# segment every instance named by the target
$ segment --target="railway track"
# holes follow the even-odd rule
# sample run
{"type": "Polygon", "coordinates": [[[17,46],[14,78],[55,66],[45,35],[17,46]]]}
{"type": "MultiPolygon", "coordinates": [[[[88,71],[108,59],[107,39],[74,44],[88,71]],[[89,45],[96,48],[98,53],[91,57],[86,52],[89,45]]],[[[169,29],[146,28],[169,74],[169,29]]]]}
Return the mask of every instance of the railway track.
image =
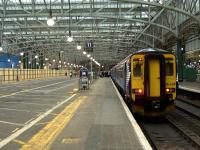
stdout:
{"type": "Polygon", "coordinates": [[[178,128],[174,127],[168,119],[165,118],[153,120],[144,119],[146,120],[139,118],[141,119],[137,119],[137,120],[151,144],[153,148],[153,149],[160,150],[169,150],[174,149],[189,150],[187,149],[193,150],[200,149],[194,143],[189,140],[189,138],[185,138],[185,136],[180,132],[178,128]]]}
{"type": "Polygon", "coordinates": [[[180,101],[177,100],[176,106],[176,110],[175,111],[164,118],[155,118],[154,120],[146,118],[143,118],[136,116],[136,118],[141,127],[147,136],[154,149],[181,149],[185,150],[188,149],[193,150],[200,149],[200,111],[199,107],[193,104],[192,105],[188,102],[180,101]]]}
{"type": "Polygon", "coordinates": [[[182,89],[177,89],[177,98],[182,100],[186,100],[187,102],[188,98],[191,102],[191,100],[194,101],[192,100],[196,101],[194,100],[200,100],[200,93],[196,93],[196,92],[189,91],[182,89]]]}

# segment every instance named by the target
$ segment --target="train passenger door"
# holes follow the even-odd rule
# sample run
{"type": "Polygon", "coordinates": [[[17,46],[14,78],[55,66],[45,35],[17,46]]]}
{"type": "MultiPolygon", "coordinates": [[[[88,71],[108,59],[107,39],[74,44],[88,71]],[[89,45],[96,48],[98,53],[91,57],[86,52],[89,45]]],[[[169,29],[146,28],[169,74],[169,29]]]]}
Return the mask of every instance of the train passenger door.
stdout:
{"type": "Polygon", "coordinates": [[[149,73],[149,96],[152,97],[159,97],[161,92],[159,91],[161,90],[160,87],[160,60],[158,59],[149,59],[148,63],[149,73]]]}

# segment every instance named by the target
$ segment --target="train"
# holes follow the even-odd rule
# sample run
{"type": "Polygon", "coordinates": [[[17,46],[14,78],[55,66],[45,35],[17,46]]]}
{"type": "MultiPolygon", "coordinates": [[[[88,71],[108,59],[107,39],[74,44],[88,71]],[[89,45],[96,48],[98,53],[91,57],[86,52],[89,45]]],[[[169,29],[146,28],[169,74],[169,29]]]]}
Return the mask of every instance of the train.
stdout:
{"type": "Polygon", "coordinates": [[[135,52],[131,54],[124,59],[111,69],[111,77],[113,81],[123,96],[126,103],[132,112],[144,116],[164,116],[175,109],[175,105],[174,103],[176,96],[176,59],[175,55],[165,50],[154,48],[145,48],[147,49],[142,49],[135,52]]]}

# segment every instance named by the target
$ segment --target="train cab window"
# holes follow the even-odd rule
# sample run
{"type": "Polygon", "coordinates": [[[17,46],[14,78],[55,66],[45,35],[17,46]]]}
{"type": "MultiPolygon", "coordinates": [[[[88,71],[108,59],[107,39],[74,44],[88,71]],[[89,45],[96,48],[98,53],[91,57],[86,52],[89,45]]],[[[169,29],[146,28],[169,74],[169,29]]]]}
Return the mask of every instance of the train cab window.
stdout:
{"type": "Polygon", "coordinates": [[[139,62],[135,64],[134,67],[133,75],[136,77],[140,77],[142,74],[142,64],[140,64],[139,62]]]}
{"type": "Polygon", "coordinates": [[[165,64],[166,68],[166,76],[172,76],[173,74],[173,63],[166,62],[168,63],[165,64]]]}

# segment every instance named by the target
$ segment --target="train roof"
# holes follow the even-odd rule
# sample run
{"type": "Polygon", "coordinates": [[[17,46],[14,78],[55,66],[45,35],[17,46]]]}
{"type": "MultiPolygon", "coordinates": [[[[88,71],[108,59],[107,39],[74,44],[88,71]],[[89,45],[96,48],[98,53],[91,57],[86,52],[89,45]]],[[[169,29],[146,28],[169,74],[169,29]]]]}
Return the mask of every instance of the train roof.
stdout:
{"type": "Polygon", "coordinates": [[[171,52],[157,48],[147,48],[143,49],[136,51],[131,54],[130,54],[125,58],[113,67],[111,70],[117,67],[118,66],[122,65],[124,63],[132,56],[136,54],[146,54],[151,53],[166,54],[173,54],[171,52]]]}
{"type": "Polygon", "coordinates": [[[153,53],[151,52],[160,53],[171,53],[168,51],[156,48],[144,48],[146,49],[142,49],[135,52],[132,54],[143,53],[153,53]]]}

